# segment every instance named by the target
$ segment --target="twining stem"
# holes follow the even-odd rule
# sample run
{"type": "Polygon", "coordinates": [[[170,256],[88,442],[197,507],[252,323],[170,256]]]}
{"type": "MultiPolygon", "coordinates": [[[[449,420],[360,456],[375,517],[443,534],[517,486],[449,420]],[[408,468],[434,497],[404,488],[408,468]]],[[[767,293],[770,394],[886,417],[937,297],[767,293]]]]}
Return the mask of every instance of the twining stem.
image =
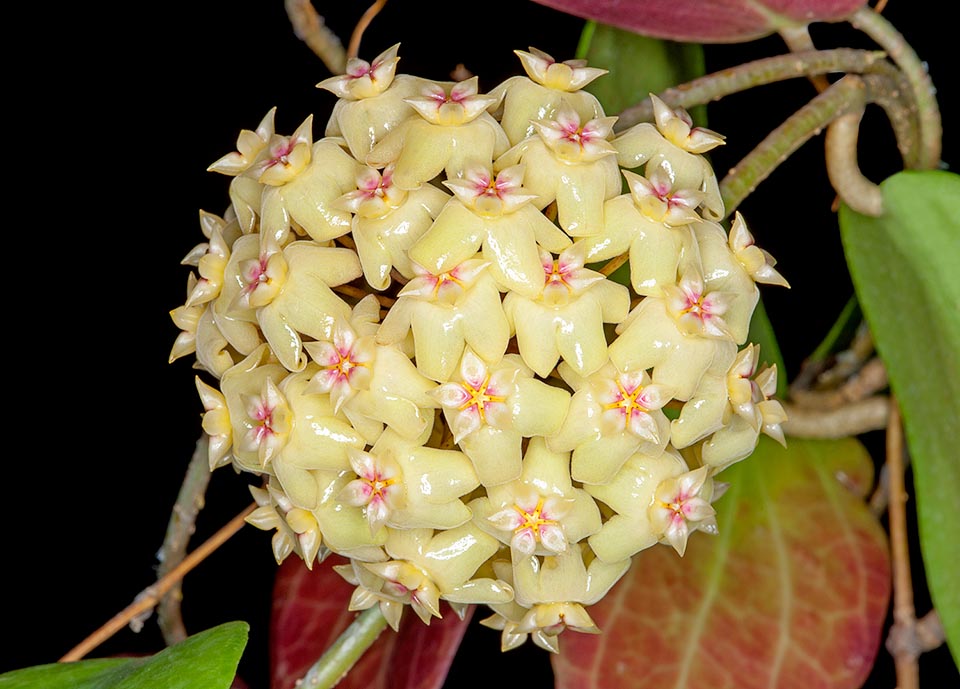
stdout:
{"type": "Polygon", "coordinates": [[[330,72],[335,75],[344,73],[346,65],[346,53],[339,38],[325,23],[323,18],[317,13],[310,0],[285,0],[285,8],[295,34],[301,40],[318,56],[330,72]]]}
{"type": "Polygon", "coordinates": [[[383,8],[387,0],[376,0],[364,13],[355,26],[347,50],[347,58],[357,57],[359,53],[359,46],[362,36],[366,29],[375,17],[383,8]]]}
{"type": "MultiPolygon", "coordinates": [[[[892,557],[894,598],[892,640],[898,635],[911,635],[915,630],[916,622],[909,554],[905,504],[908,497],[905,487],[903,458],[904,454],[903,432],[900,413],[896,400],[892,400],[886,438],[886,462],[889,467],[889,483],[890,497],[888,515],[892,557]]],[[[918,652],[908,644],[898,644],[894,656],[898,689],[919,689],[918,652]]]]}
{"type": "Polygon", "coordinates": [[[883,213],[883,198],[879,187],[863,175],[858,165],[857,148],[860,123],[864,112],[862,107],[858,110],[840,115],[828,126],[825,141],[825,159],[828,178],[842,201],[854,210],[864,215],[878,217],[883,213]]]}
{"type": "MultiPolygon", "coordinates": [[[[211,477],[208,456],[209,441],[204,434],[197,443],[169,520],[166,535],[159,554],[158,578],[162,578],[178,566],[185,557],[190,537],[194,532],[197,517],[204,504],[204,496],[211,477]]],[[[177,581],[161,599],[157,609],[158,624],[167,645],[173,645],[185,639],[187,634],[182,617],[180,603],[182,597],[181,582],[177,581]]]]}
{"type": "MultiPolygon", "coordinates": [[[[816,49],[809,31],[809,25],[803,25],[801,26],[783,28],[779,33],[781,37],[792,52],[801,52],[816,49]]],[[[829,82],[825,75],[821,74],[809,75],[809,80],[818,92],[824,92],[829,86],[829,82]]]]}
{"type": "MultiPolygon", "coordinates": [[[[759,59],[704,76],[661,92],[657,95],[671,107],[682,107],[687,110],[754,87],[794,78],[831,73],[877,73],[890,74],[895,70],[885,59],[886,55],[881,51],[870,51],[842,48],[829,50],[805,51],[759,59]]],[[[639,123],[653,120],[652,102],[648,98],[620,113],[614,129],[621,131],[639,123]]]]}
{"type": "Polygon", "coordinates": [[[782,425],[784,432],[791,437],[820,438],[841,438],[860,434],[885,428],[888,422],[890,402],[885,396],[875,396],[856,401],[835,409],[821,410],[786,403],[782,404],[788,418],[782,425]]]}
{"type": "Polygon", "coordinates": [[[132,621],[153,608],[161,598],[189,572],[244,526],[246,517],[257,508],[257,503],[252,503],[206,541],[191,553],[174,569],[138,594],[133,603],[112,618],[62,657],[58,662],[71,662],[81,659],[132,621]]]}
{"type": "Polygon", "coordinates": [[[355,619],[326,652],[312,665],[305,676],[295,685],[303,689],[329,689],[335,686],[349,671],[364,653],[376,640],[388,624],[377,604],[358,615],[355,619]]]}
{"type": "Polygon", "coordinates": [[[819,132],[838,116],[862,108],[866,100],[862,79],[848,77],[841,79],[800,109],[769,134],[762,142],[732,169],[719,185],[727,215],[731,214],[747,196],[783,162],[804,143],[819,132]]]}
{"type": "Polygon", "coordinates": [[[892,61],[902,70],[911,89],[917,110],[919,126],[920,154],[919,165],[920,169],[933,169],[939,167],[942,150],[942,123],[934,86],[926,68],[914,50],[889,21],[876,11],[866,6],[856,11],[849,20],[852,26],[864,32],[886,51],[892,61]]]}

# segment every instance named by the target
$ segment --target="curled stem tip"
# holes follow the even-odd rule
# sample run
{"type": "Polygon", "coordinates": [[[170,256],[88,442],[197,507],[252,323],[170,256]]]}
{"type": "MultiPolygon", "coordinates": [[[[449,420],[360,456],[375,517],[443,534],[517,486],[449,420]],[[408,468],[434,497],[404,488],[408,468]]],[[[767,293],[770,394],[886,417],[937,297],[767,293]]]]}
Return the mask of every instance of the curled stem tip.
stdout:
{"type": "Polygon", "coordinates": [[[882,194],[878,186],[864,176],[860,170],[857,159],[857,147],[859,128],[863,113],[862,109],[840,115],[828,126],[825,139],[825,150],[828,178],[842,200],[853,209],[862,214],[876,217],[881,215],[883,211],[882,194]]]}

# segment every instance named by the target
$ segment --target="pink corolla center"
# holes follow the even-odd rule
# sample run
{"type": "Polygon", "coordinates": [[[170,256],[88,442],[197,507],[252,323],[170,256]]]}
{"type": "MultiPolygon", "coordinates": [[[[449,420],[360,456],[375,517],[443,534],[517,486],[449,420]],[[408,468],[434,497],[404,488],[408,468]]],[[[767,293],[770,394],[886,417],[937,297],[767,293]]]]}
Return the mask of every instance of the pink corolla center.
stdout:
{"type": "Polygon", "coordinates": [[[566,109],[558,112],[554,120],[533,122],[546,145],[562,160],[573,162],[591,161],[614,152],[607,139],[611,133],[616,117],[593,118],[582,125],[579,116],[574,110],[566,109]]]}
{"type": "Polygon", "coordinates": [[[512,377],[509,371],[503,370],[490,373],[485,363],[470,350],[464,354],[461,364],[461,382],[451,382],[440,385],[432,394],[451,415],[450,426],[457,444],[465,436],[485,425],[501,428],[510,423],[510,411],[506,401],[513,389],[511,383],[512,377]]]}
{"type": "Polygon", "coordinates": [[[332,342],[321,341],[311,345],[309,350],[315,362],[321,367],[311,380],[311,391],[329,394],[337,412],[344,402],[351,397],[355,390],[365,388],[372,375],[372,366],[375,354],[375,347],[369,338],[358,338],[351,328],[341,325],[335,330],[332,342]]]}
{"type": "Polygon", "coordinates": [[[510,544],[513,549],[523,555],[532,555],[539,544],[555,555],[564,552],[567,547],[567,541],[563,527],[559,520],[570,510],[569,502],[553,496],[547,497],[535,496],[530,500],[520,500],[508,508],[487,518],[499,529],[513,532],[510,544]]]}
{"type": "Polygon", "coordinates": [[[403,297],[415,297],[422,300],[452,303],[465,291],[469,289],[481,272],[489,266],[489,262],[476,259],[470,259],[457,265],[449,271],[438,273],[432,273],[420,265],[414,262],[412,267],[416,277],[406,284],[398,294],[403,297]]]}
{"type": "Polygon", "coordinates": [[[664,480],[657,488],[651,510],[652,523],[662,531],[663,537],[682,557],[690,533],[697,528],[709,531],[715,531],[715,510],[704,496],[704,490],[708,485],[712,488],[712,483],[707,484],[707,474],[708,468],[705,466],[671,479],[664,480]]]}
{"type": "Polygon", "coordinates": [[[455,126],[465,124],[475,119],[490,106],[497,102],[495,97],[478,95],[478,77],[473,77],[453,85],[448,94],[439,84],[426,85],[419,98],[406,99],[407,103],[429,122],[445,126],[455,126]]]}
{"type": "Polygon", "coordinates": [[[637,207],[645,217],[655,222],[661,222],[669,227],[692,223],[701,219],[695,210],[705,197],[703,192],[683,189],[675,190],[665,171],[659,167],[647,179],[629,171],[622,171],[629,185],[637,207]]]}
{"type": "Polygon", "coordinates": [[[462,179],[452,179],[444,182],[445,186],[451,189],[463,204],[473,209],[475,213],[485,217],[498,217],[515,211],[536,197],[530,194],[523,193],[522,182],[525,166],[521,164],[503,169],[494,176],[489,169],[481,166],[470,167],[465,171],[462,179]]]}
{"type": "Polygon", "coordinates": [[[389,165],[381,172],[374,168],[368,167],[358,174],[356,181],[357,190],[346,193],[337,200],[337,207],[365,218],[381,218],[404,203],[407,197],[407,192],[393,186],[393,166],[389,165]]]}
{"type": "Polygon", "coordinates": [[[665,286],[663,290],[668,299],[667,306],[676,321],[678,328],[687,334],[698,334],[710,337],[729,337],[729,328],[722,317],[729,307],[729,300],[725,294],[716,292],[709,293],[704,290],[702,279],[697,276],[692,278],[684,277],[677,286],[665,286]]]}
{"type": "Polygon", "coordinates": [[[601,397],[604,421],[619,432],[628,431],[636,436],[656,443],[660,441],[657,425],[650,412],[661,408],[667,400],[659,385],[643,385],[643,376],[638,374],[628,373],[619,376],[614,382],[615,386],[601,397]]]}
{"type": "Polygon", "coordinates": [[[242,286],[237,298],[241,306],[249,308],[257,308],[269,304],[279,292],[285,281],[287,269],[286,261],[278,251],[272,250],[266,250],[261,253],[259,257],[241,262],[239,269],[242,286]]]}
{"type": "Polygon", "coordinates": [[[240,449],[247,451],[256,451],[263,467],[270,461],[284,445],[290,428],[290,415],[286,402],[274,383],[268,380],[260,394],[243,396],[243,401],[248,422],[248,427],[241,440],[240,449]]]}
{"type": "Polygon", "coordinates": [[[350,458],[351,466],[358,477],[346,484],[338,497],[340,501],[355,507],[362,507],[370,528],[371,534],[375,535],[389,518],[392,511],[397,508],[402,496],[402,485],[399,469],[392,461],[381,459],[365,452],[353,451],[350,458]]]}

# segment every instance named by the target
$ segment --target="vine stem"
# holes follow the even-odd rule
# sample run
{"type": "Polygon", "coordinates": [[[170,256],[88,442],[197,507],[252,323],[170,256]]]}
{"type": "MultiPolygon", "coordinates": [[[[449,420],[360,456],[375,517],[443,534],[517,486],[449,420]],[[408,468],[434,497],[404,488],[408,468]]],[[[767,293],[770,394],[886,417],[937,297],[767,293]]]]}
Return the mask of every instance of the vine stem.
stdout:
{"type": "Polygon", "coordinates": [[[936,98],[936,90],[925,66],[911,46],[889,21],[878,12],[866,6],[856,11],[849,20],[852,26],[866,34],[885,50],[891,59],[902,71],[912,91],[913,99],[918,113],[920,152],[919,168],[924,169],[933,169],[939,167],[942,150],[942,121],[936,98]]]}
{"type": "Polygon", "coordinates": [[[368,26],[385,5],[387,0],[376,0],[364,13],[356,25],[351,36],[347,50],[347,58],[357,57],[359,53],[359,47],[362,36],[368,26]]]}
{"type": "Polygon", "coordinates": [[[252,503],[184,559],[177,567],[138,594],[133,602],[59,659],[59,662],[71,662],[81,659],[132,621],[151,610],[165,594],[189,572],[244,526],[246,517],[257,508],[257,503],[252,503]]]}
{"type": "MultiPolygon", "coordinates": [[[[661,92],[658,96],[670,106],[690,109],[754,87],[800,77],[807,77],[830,73],[883,73],[889,75],[896,70],[885,60],[886,54],[881,51],[871,51],[843,48],[838,49],[802,51],[760,59],[707,75],[661,92]]],[[[621,112],[615,126],[616,130],[621,131],[640,122],[652,121],[653,117],[652,102],[648,98],[621,112]]]]}
{"type": "Polygon", "coordinates": [[[860,78],[846,76],[818,95],[775,129],[730,171],[719,184],[721,195],[727,215],[731,214],[748,195],[800,146],[820,131],[836,118],[847,113],[861,109],[866,101],[864,83],[860,78]]]}
{"type": "Polygon", "coordinates": [[[894,398],[890,406],[886,440],[886,458],[889,469],[889,506],[888,510],[893,572],[893,593],[894,597],[893,624],[888,641],[888,648],[893,644],[898,689],[919,689],[918,650],[911,644],[889,643],[903,637],[909,638],[915,634],[916,622],[909,554],[905,504],[908,498],[905,487],[904,474],[904,443],[900,411],[894,398]]]}
{"type": "Polygon", "coordinates": [[[285,0],[285,9],[295,34],[302,41],[317,55],[333,75],[341,74],[345,71],[346,63],[346,52],[339,38],[325,23],[323,18],[317,12],[310,0],[285,0]]]}
{"type": "MultiPolygon", "coordinates": [[[[158,555],[159,563],[157,573],[159,579],[174,569],[185,557],[190,536],[194,533],[196,519],[204,504],[204,498],[211,476],[208,457],[208,440],[205,434],[198,441],[172,511],[164,541],[158,555]]],[[[181,584],[178,580],[161,599],[157,609],[158,623],[165,641],[170,646],[187,637],[180,606],[182,595],[181,584]]]]}
{"type": "Polygon", "coordinates": [[[387,626],[387,622],[377,604],[357,616],[349,626],[312,666],[296,686],[302,689],[329,689],[335,686],[349,671],[370,646],[372,645],[387,626]]]}

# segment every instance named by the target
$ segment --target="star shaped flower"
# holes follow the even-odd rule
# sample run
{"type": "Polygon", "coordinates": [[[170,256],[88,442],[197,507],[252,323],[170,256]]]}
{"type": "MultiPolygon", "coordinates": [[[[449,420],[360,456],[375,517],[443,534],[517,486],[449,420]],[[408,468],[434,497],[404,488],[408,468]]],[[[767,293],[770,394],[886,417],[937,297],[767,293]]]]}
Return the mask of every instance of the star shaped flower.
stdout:
{"type": "Polygon", "coordinates": [[[521,473],[521,447],[523,438],[551,434],[559,428],[567,411],[570,393],[534,378],[532,372],[515,355],[507,355],[494,364],[488,364],[467,347],[461,360],[458,376],[431,392],[441,405],[444,416],[456,442],[473,462],[481,482],[487,487],[517,479],[521,473]]]}
{"type": "Polygon", "coordinates": [[[522,187],[525,166],[519,165],[500,170],[494,177],[488,165],[468,167],[460,178],[443,182],[456,195],[443,209],[431,227],[410,250],[410,260],[436,273],[445,272],[472,256],[482,247],[483,256],[490,264],[490,271],[503,291],[511,290],[530,296],[538,294],[542,286],[539,252],[540,247],[561,251],[571,245],[570,239],[529,202],[535,197],[522,187]]]}

